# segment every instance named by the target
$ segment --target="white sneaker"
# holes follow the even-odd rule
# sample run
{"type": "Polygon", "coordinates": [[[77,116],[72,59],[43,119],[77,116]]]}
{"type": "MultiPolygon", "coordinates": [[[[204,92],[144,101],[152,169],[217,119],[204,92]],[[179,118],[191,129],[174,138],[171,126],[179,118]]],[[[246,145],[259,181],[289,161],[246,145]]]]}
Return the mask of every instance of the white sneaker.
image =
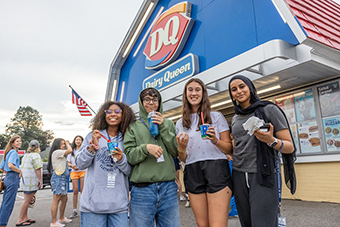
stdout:
{"type": "Polygon", "coordinates": [[[52,222],[50,225],[50,227],[63,227],[66,225],[59,223],[57,220],[57,222],[53,224],[52,222]]]}
{"type": "Polygon", "coordinates": [[[72,220],[71,219],[67,219],[65,216],[63,220],[60,220],[59,218],[58,222],[62,224],[67,224],[72,222],[72,220]]]}
{"type": "Polygon", "coordinates": [[[70,217],[70,219],[73,219],[77,217],[78,216],[77,211],[73,211],[70,217]]]}
{"type": "Polygon", "coordinates": [[[180,197],[180,201],[185,201],[186,199],[182,194],[180,197]]]}
{"type": "Polygon", "coordinates": [[[191,207],[190,202],[189,200],[188,200],[185,205],[186,209],[187,208],[191,207]]]}

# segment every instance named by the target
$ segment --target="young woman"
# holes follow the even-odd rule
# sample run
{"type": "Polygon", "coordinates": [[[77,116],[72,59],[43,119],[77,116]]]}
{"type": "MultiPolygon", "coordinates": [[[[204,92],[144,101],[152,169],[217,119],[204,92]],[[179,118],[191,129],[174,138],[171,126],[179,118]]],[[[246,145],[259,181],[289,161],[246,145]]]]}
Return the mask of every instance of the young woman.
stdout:
{"type": "Polygon", "coordinates": [[[261,101],[256,93],[256,89],[251,80],[243,76],[239,75],[233,77],[229,83],[229,92],[233,102],[236,115],[232,118],[232,132],[234,140],[233,165],[233,172],[235,199],[238,213],[242,227],[271,226],[278,226],[278,204],[279,206],[277,178],[275,171],[275,160],[278,159],[278,152],[281,151],[283,160],[290,174],[285,180],[291,185],[291,192],[294,193],[296,185],[293,161],[295,148],[289,128],[289,124],[283,111],[273,103],[266,101],[261,101]],[[268,132],[257,130],[250,136],[241,125],[253,116],[258,117],[271,125],[268,132]]]}
{"type": "Polygon", "coordinates": [[[191,205],[198,226],[227,226],[228,220],[229,205],[232,193],[232,181],[226,154],[232,154],[232,146],[229,135],[229,128],[225,119],[221,113],[212,111],[206,88],[204,84],[200,79],[192,78],[186,84],[183,92],[182,117],[176,124],[176,129],[179,133],[177,137],[179,156],[181,160],[186,162],[184,177],[185,186],[190,198],[191,205]],[[207,132],[207,140],[201,139],[200,125],[202,125],[202,113],[204,118],[204,123],[210,125],[207,132]]]}
{"type": "Polygon", "coordinates": [[[41,189],[42,185],[42,174],[41,170],[43,165],[40,155],[39,156],[40,150],[40,146],[38,140],[32,140],[29,145],[27,152],[22,159],[21,170],[22,168],[23,181],[20,182],[21,184],[20,188],[24,191],[24,200],[21,206],[20,211],[19,218],[15,226],[26,226],[36,222],[35,220],[28,218],[28,208],[31,201],[37,190],[41,189]]]}
{"type": "Polygon", "coordinates": [[[81,193],[83,191],[84,181],[85,170],[81,170],[77,167],[75,163],[75,159],[78,154],[83,141],[84,140],[82,136],[78,135],[74,138],[74,139],[71,145],[73,152],[67,156],[68,166],[68,167],[72,169],[71,174],[70,172],[70,177],[72,181],[73,191],[73,211],[70,217],[72,219],[76,218],[78,215],[77,210],[77,206],[79,190],[79,181],[80,183],[80,189],[81,193]]]}
{"type": "Polygon", "coordinates": [[[13,209],[19,185],[19,181],[22,175],[20,168],[19,170],[20,160],[18,155],[18,151],[22,144],[20,136],[13,136],[6,145],[4,153],[4,157],[2,161],[0,166],[1,170],[7,172],[6,176],[4,180],[4,189],[2,202],[0,210],[0,227],[5,227],[7,224],[13,209]]]}
{"type": "Polygon", "coordinates": [[[51,209],[52,222],[49,226],[55,226],[59,227],[64,226],[64,224],[70,223],[72,220],[66,218],[64,215],[65,210],[68,198],[67,195],[67,182],[69,173],[67,159],[66,161],[66,156],[72,152],[72,149],[68,141],[61,138],[56,138],[53,142],[50,150],[48,163],[47,167],[48,171],[52,174],[51,181],[51,185],[53,193],[53,199],[51,209]],[[60,202],[59,213],[59,218],[57,222],[57,216],[58,206],[60,202]]]}
{"type": "Polygon", "coordinates": [[[94,119],[91,126],[93,131],[87,135],[79,152],[76,158],[76,166],[80,169],[86,169],[85,179],[85,183],[80,202],[81,222],[81,227],[109,227],[114,226],[127,227],[128,223],[129,185],[128,178],[131,169],[123,152],[123,137],[130,124],[135,121],[135,116],[131,108],[125,104],[120,102],[107,101],[101,107],[94,119]],[[113,142],[118,143],[114,146],[114,150],[109,149],[113,142]]]}
{"type": "Polygon", "coordinates": [[[132,167],[130,178],[132,185],[130,207],[130,218],[129,223],[130,227],[151,226],[155,225],[158,227],[163,226],[180,227],[180,222],[178,201],[175,168],[173,158],[178,156],[175,134],[176,132],[174,123],[170,120],[162,117],[163,107],[160,93],[154,88],[146,88],[140,92],[139,99],[139,119],[132,125],[125,135],[124,140],[124,147],[127,158],[132,167]],[[158,135],[151,135],[149,127],[148,114],[155,111],[151,118],[152,122],[159,126],[158,135]]]}

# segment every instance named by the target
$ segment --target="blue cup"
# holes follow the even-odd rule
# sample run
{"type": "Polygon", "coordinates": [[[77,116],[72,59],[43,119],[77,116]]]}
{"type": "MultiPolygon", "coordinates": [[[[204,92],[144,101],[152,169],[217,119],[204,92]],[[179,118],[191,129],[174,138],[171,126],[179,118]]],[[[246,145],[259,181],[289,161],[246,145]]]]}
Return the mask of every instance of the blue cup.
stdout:
{"type": "Polygon", "coordinates": [[[150,132],[152,136],[158,136],[159,134],[159,125],[152,122],[152,115],[156,115],[154,111],[153,111],[149,113],[148,116],[148,120],[150,132]]]}
{"type": "Polygon", "coordinates": [[[115,152],[113,151],[118,151],[114,148],[118,147],[118,142],[114,142],[110,141],[112,142],[108,142],[108,147],[110,154],[114,154],[115,152]]]}
{"type": "Polygon", "coordinates": [[[208,128],[211,126],[208,124],[202,124],[204,125],[200,125],[201,137],[203,139],[208,139],[206,138],[210,136],[208,135],[207,134],[208,128]]]}

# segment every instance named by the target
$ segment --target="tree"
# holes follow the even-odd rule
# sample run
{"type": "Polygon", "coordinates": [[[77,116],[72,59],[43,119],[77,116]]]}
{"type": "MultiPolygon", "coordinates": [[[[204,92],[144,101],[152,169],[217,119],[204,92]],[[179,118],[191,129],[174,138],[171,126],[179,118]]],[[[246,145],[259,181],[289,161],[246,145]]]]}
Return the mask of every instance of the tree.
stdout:
{"type": "MultiPolygon", "coordinates": [[[[14,118],[11,118],[11,123],[6,125],[6,133],[2,135],[0,137],[0,143],[2,137],[6,138],[6,134],[9,135],[7,138],[12,136],[17,135],[21,136],[22,142],[21,149],[27,150],[30,141],[34,139],[39,141],[41,150],[45,150],[51,142],[53,138],[54,133],[50,130],[43,131],[42,128],[43,124],[42,117],[37,110],[29,106],[25,107],[20,106],[16,113],[15,112],[14,118]]],[[[4,147],[1,142],[1,147],[4,148],[4,147]]],[[[6,142],[5,146],[8,143],[6,142]]]]}

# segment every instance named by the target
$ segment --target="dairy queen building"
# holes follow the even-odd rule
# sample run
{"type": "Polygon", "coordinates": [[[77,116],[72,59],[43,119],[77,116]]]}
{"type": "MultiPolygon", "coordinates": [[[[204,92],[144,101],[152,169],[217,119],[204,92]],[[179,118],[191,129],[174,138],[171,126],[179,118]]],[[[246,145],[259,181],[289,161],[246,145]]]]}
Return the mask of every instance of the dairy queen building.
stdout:
{"type": "Polygon", "coordinates": [[[228,82],[233,75],[244,75],[251,78],[257,88],[260,98],[277,103],[285,112],[288,118],[297,149],[297,159],[295,165],[297,180],[297,191],[292,196],[284,185],[282,198],[310,201],[320,201],[340,203],[340,31],[340,5],[331,0],[192,0],[188,1],[172,0],[144,0],[120,47],[111,64],[106,93],[106,100],[114,100],[126,102],[138,115],[138,95],[143,88],[154,87],[160,91],[163,97],[164,117],[177,121],[181,116],[180,110],[184,85],[189,78],[200,78],[207,86],[212,108],[221,112],[230,124],[234,112],[228,92],[228,82]]]}

